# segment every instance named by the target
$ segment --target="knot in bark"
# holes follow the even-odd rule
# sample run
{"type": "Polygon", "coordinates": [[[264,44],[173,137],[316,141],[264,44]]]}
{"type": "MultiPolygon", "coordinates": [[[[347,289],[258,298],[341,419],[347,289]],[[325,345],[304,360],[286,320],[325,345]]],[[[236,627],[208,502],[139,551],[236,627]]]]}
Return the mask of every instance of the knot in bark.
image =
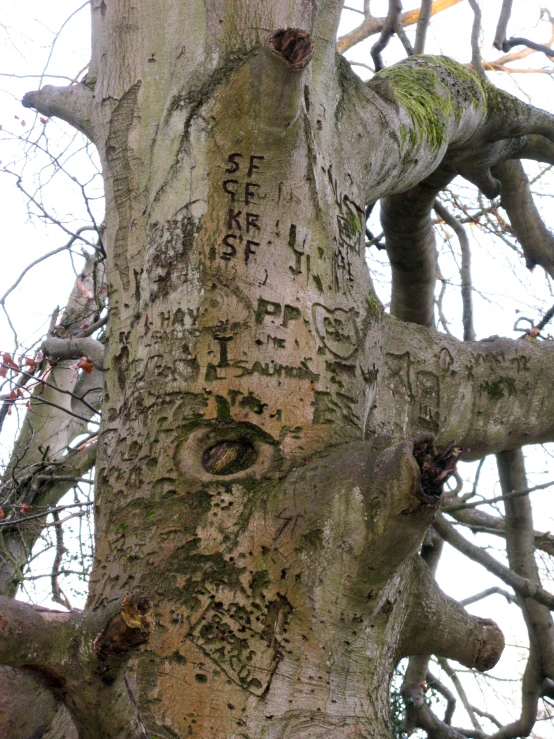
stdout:
{"type": "Polygon", "coordinates": [[[301,29],[294,28],[278,29],[270,38],[269,43],[270,48],[286,61],[289,66],[295,70],[301,70],[305,68],[312,58],[313,50],[313,41],[309,34],[301,29]]]}
{"type": "Polygon", "coordinates": [[[123,653],[134,647],[147,642],[151,634],[154,622],[152,604],[146,596],[138,591],[131,591],[122,597],[119,610],[109,621],[105,628],[94,641],[94,649],[99,656],[104,658],[123,653]]]}

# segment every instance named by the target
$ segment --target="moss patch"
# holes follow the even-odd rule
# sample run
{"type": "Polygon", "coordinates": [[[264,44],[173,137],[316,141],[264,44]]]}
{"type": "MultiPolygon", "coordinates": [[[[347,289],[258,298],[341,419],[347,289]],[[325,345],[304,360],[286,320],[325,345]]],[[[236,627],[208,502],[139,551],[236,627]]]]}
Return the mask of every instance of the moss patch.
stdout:
{"type": "Polygon", "coordinates": [[[501,377],[497,380],[491,381],[487,380],[480,384],[481,390],[484,391],[491,400],[497,400],[505,396],[506,392],[510,397],[516,393],[515,380],[510,377],[501,377]]]}
{"type": "Polygon", "coordinates": [[[381,305],[376,297],[372,293],[368,293],[367,297],[368,311],[370,315],[376,316],[380,315],[382,309],[381,305]]]}
{"type": "Polygon", "coordinates": [[[469,105],[486,107],[489,88],[496,89],[467,67],[443,56],[415,56],[405,61],[379,72],[369,85],[376,86],[382,79],[388,83],[397,104],[405,110],[411,121],[412,127],[402,126],[400,132],[402,143],[408,144],[410,150],[426,141],[432,149],[438,150],[444,142],[447,117],[453,113],[459,120],[465,107],[469,105]]]}

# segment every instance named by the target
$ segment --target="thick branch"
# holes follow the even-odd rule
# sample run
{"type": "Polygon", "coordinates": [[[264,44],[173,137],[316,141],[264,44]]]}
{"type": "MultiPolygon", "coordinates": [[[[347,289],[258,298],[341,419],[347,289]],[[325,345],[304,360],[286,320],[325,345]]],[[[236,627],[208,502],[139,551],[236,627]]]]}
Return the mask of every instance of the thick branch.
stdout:
{"type": "Polygon", "coordinates": [[[497,662],[504,648],[504,638],[498,626],[492,621],[472,616],[455,600],[447,596],[440,590],[427,565],[419,558],[414,558],[413,565],[417,576],[414,577],[413,602],[406,620],[401,648],[402,656],[417,654],[433,654],[455,660],[468,667],[483,671],[491,669],[497,662]]]}
{"type": "Polygon", "coordinates": [[[57,117],[67,122],[86,135],[89,139],[94,140],[94,133],[92,121],[92,113],[93,93],[85,84],[80,83],[64,87],[58,87],[47,85],[40,90],[26,93],[22,100],[23,107],[31,108],[48,117],[57,117]]]}
{"type": "Polygon", "coordinates": [[[75,628],[80,626],[82,614],[53,611],[0,596],[0,663],[15,667],[41,665],[50,668],[58,664],[62,664],[69,648],[69,644],[75,628]]]}
{"type": "MultiPolygon", "coordinates": [[[[422,697],[420,691],[421,686],[427,678],[430,655],[419,654],[410,657],[406,671],[401,692],[404,697],[405,708],[404,725],[406,732],[410,735],[417,726],[419,714],[422,703],[422,697]]],[[[426,563],[432,576],[436,578],[436,571],[443,548],[443,539],[431,528],[427,533],[422,548],[421,556],[426,563]]]]}
{"type": "Polygon", "coordinates": [[[534,202],[528,179],[522,165],[519,161],[507,161],[495,167],[494,172],[502,184],[501,202],[509,217],[512,226],[525,255],[527,269],[532,269],[538,264],[552,277],[554,277],[554,237],[544,223],[534,202]]]}
{"type": "Polygon", "coordinates": [[[452,180],[452,174],[439,171],[429,178],[407,192],[383,199],[381,203],[381,221],[386,238],[385,245],[391,265],[392,279],[391,314],[402,320],[429,326],[434,325],[434,296],[437,268],[436,252],[434,232],[430,217],[430,212],[436,201],[436,195],[452,180]]]}
{"type": "Polygon", "coordinates": [[[368,420],[368,434],[380,435],[387,433],[393,439],[414,434],[418,430],[427,429],[436,434],[439,446],[455,439],[461,446],[470,450],[466,458],[478,458],[486,454],[527,444],[547,442],[554,439],[554,399],[551,389],[554,378],[554,346],[552,342],[536,342],[495,338],[478,342],[461,342],[430,329],[399,321],[385,315],[383,329],[385,362],[378,380],[378,402],[368,420]]]}
{"type": "Polygon", "coordinates": [[[0,597],[0,661],[11,666],[22,667],[47,685],[67,706],[78,728],[80,739],[146,739],[147,735],[139,715],[136,703],[124,674],[126,663],[133,649],[149,640],[153,625],[152,609],[149,600],[134,590],[99,611],[83,614],[75,612],[61,613],[0,597]]]}

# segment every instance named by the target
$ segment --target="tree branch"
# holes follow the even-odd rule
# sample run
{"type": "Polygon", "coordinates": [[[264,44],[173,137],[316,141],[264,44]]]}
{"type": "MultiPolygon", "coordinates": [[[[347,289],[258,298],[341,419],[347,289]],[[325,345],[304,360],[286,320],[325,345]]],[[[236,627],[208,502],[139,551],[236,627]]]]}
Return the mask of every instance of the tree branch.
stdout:
{"type": "Polygon", "coordinates": [[[481,30],[481,11],[477,0],[468,0],[474,14],[474,19],[471,36],[472,60],[472,66],[479,75],[486,78],[485,70],[484,70],[480,52],[479,41],[481,30]]]}
{"type": "Polygon", "coordinates": [[[150,601],[137,591],[124,594],[120,600],[113,601],[102,610],[82,614],[78,612],[62,613],[0,597],[0,661],[10,666],[20,667],[44,682],[67,706],[79,730],[79,736],[85,739],[101,736],[106,739],[148,739],[135,700],[125,678],[125,666],[133,649],[149,640],[153,627],[153,615],[150,601]]]}
{"type": "Polygon", "coordinates": [[[434,206],[435,211],[455,232],[460,245],[461,255],[461,270],[460,268],[462,303],[463,307],[462,320],[464,330],[463,341],[475,341],[476,337],[473,325],[473,309],[472,292],[471,269],[471,254],[468,236],[463,226],[444,206],[440,201],[436,200],[434,206]]]}
{"type": "MultiPolygon", "coordinates": [[[[466,509],[462,503],[460,506],[455,506],[449,511],[449,504],[444,507],[443,511],[449,514],[456,520],[476,532],[482,531],[499,536],[505,537],[505,522],[504,518],[491,515],[491,514],[473,509],[466,509]]],[[[543,551],[551,556],[554,556],[554,535],[547,533],[534,531],[534,542],[535,548],[543,551]]]]}
{"type": "Polygon", "coordinates": [[[494,586],[483,591],[473,596],[464,599],[460,601],[460,604],[465,606],[489,597],[490,595],[497,594],[503,595],[509,603],[517,602],[516,601],[515,597],[510,593],[497,586],[494,586]]]}
{"type": "Polygon", "coordinates": [[[439,692],[444,697],[447,702],[447,706],[443,720],[445,724],[450,725],[456,705],[456,699],[452,692],[432,673],[428,670],[426,680],[430,686],[439,692]]]}
{"type": "MultiPolygon", "coordinates": [[[[510,569],[541,587],[540,577],[534,554],[534,533],[532,507],[528,496],[518,496],[505,500],[505,512],[507,552],[510,569]]],[[[554,623],[549,608],[531,599],[518,598],[529,634],[530,648],[536,651],[537,659],[541,666],[543,674],[539,681],[539,685],[545,676],[554,679],[554,623]]],[[[502,492],[507,496],[521,486],[527,486],[527,480],[523,453],[521,449],[501,452],[496,456],[502,492]]]]}
{"type": "Polygon", "coordinates": [[[554,57],[554,50],[549,47],[521,37],[512,37],[512,38],[503,42],[502,47],[502,51],[507,52],[515,46],[523,45],[535,51],[538,51],[543,53],[550,58],[554,57]]]}
{"type": "Polygon", "coordinates": [[[385,235],[385,245],[391,266],[392,278],[391,314],[402,320],[426,326],[434,326],[434,297],[437,268],[436,252],[434,232],[430,217],[430,212],[436,201],[436,195],[452,180],[452,175],[439,169],[430,177],[406,192],[385,198],[381,201],[381,221],[385,235]]]}
{"type": "Polygon", "coordinates": [[[414,51],[415,54],[420,54],[424,53],[427,30],[430,22],[433,11],[433,0],[422,0],[421,4],[420,13],[417,23],[414,51]]]}
{"type": "Polygon", "coordinates": [[[504,638],[498,626],[492,621],[476,617],[468,613],[458,602],[444,594],[439,588],[428,567],[419,557],[415,557],[412,565],[415,571],[412,594],[413,602],[406,619],[401,647],[402,657],[417,654],[433,654],[455,660],[468,667],[483,671],[491,669],[497,662],[501,655],[504,647],[504,638]]]}
{"type": "Polygon", "coordinates": [[[72,359],[78,359],[84,357],[90,357],[97,369],[102,370],[104,361],[105,349],[104,345],[97,340],[91,337],[85,337],[83,338],[72,336],[65,338],[59,338],[50,336],[42,343],[42,349],[46,357],[57,362],[72,359]]]}
{"type": "MultiPolygon", "coordinates": [[[[350,32],[339,38],[337,42],[337,50],[343,54],[350,48],[373,35],[381,33],[386,21],[386,17],[373,17],[368,11],[362,24],[350,32]]],[[[421,14],[420,8],[403,13],[400,18],[400,23],[405,27],[417,23],[421,14]]],[[[434,15],[459,3],[462,0],[433,0],[431,15],[434,15]]]]}
{"type": "Polygon", "coordinates": [[[459,551],[474,561],[480,564],[493,574],[509,585],[520,595],[524,598],[533,598],[539,603],[546,605],[550,610],[554,609],[554,596],[545,590],[540,585],[525,577],[521,576],[499,562],[485,550],[471,543],[458,533],[453,526],[446,521],[442,514],[438,514],[435,520],[434,525],[441,537],[459,551]]]}
{"type": "Polygon", "coordinates": [[[519,161],[507,161],[494,167],[494,173],[502,184],[501,202],[508,215],[512,226],[524,253],[527,268],[532,270],[536,265],[540,265],[550,276],[554,278],[554,237],[544,223],[534,202],[531,192],[529,182],[522,165],[519,161]]]}
{"type": "Polygon", "coordinates": [[[441,667],[452,681],[455,687],[461,702],[474,728],[478,731],[482,731],[482,728],[468,699],[462,684],[456,672],[445,658],[439,657],[438,661],[441,667]]]}
{"type": "Polygon", "coordinates": [[[374,67],[376,72],[380,71],[384,66],[381,55],[382,52],[386,47],[395,31],[397,24],[400,23],[400,18],[402,10],[402,4],[401,0],[389,0],[388,14],[382,27],[380,37],[371,49],[371,55],[374,63],[374,67]]]}
{"type": "Polygon", "coordinates": [[[493,45],[496,49],[501,50],[506,39],[507,29],[508,24],[511,14],[513,0],[503,0],[501,11],[498,22],[493,43],[493,45]]]}
{"type": "Polygon", "coordinates": [[[477,459],[486,454],[527,444],[540,443],[554,439],[554,399],[551,389],[554,379],[554,342],[537,342],[496,338],[474,342],[461,342],[430,329],[397,320],[383,314],[384,362],[378,380],[379,404],[371,410],[367,423],[367,434],[381,435],[386,432],[391,441],[427,428],[436,434],[439,447],[455,438],[462,447],[470,450],[465,458],[477,459]]]}
{"type": "Polygon", "coordinates": [[[57,117],[65,121],[86,135],[90,140],[94,142],[94,130],[92,120],[92,105],[94,97],[93,92],[83,82],[65,87],[58,87],[47,85],[39,90],[26,93],[22,100],[22,105],[27,108],[31,108],[48,117],[57,117]]]}

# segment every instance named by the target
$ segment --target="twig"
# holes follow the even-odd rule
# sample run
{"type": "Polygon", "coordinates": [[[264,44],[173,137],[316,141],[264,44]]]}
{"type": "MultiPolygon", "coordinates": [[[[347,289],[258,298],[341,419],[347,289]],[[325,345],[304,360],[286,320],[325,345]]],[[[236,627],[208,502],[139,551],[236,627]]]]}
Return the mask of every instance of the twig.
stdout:
{"type": "MultiPolygon", "coordinates": [[[[23,375],[34,380],[38,384],[48,387],[62,394],[65,394],[70,396],[84,405],[95,415],[99,413],[99,410],[86,401],[83,396],[79,396],[68,390],[64,390],[53,384],[48,382],[40,377],[36,377],[32,374],[20,369],[19,372],[23,375]]],[[[7,369],[13,369],[8,365],[0,361],[0,366],[7,369]]],[[[41,402],[47,402],[43,398],[39,398],[41,402]]],[[[32,400],[38,400],[37,395],[32,400]]]]}
{"type": "MultiPolygon", "coordinates": [[[[32,400],[36,403],[40,403],[48,405],[64,412],[87,424],[90,423],[99,423],[97,422],[86,418],[79,415],[68,409],[53,402],[40,397],[41,396],[35,396],[32,400]]],[[[95,415],[99,413],[99,411],[95,411],[95,415]]]]}
{"type": "Polygon", "coordinates": [[[516,602],[515,596],[507,591],[497,586],[493,586],[475,595],[462,600],[460,602],[461,605],[465,606],[486,598],[491,595],[496,594],[503,595],[510,604],[516,602]]]}
{"type": "Polygon", "coordinates": [[[452,681],[463,705],[469,717],[474,728],[478,731],[482,731],[482,728],[474,712],[459,678],[455,670],[452,668],[447,659],[441,657],[437,657],[438,662],[441,667],[446,673],[452,681]]]}
{"type": "MultiPolygon", "coordinates": [[[[88,226],[79,228],[74,235],[62,226],[63,230],[72,235],[68,243],[38,258],[26,266],[19,276],[16,281],[4,294],[0,299],[0,305],[4,305],[6,299],[17,287],[27,272],[33,267],[45,260],[63,251],[70,249],[74,242],[79,239],[82,232],[89,231],[97,231],[96,227],[88,226]]],[[[89,242],[82,239],[88,245],[90,246],[89,242]]]]}
{"type": "Polygon", "coordinates": [[[497,726],[497,728],[501,729],[503,725],[498,720],[495,716],[485,711],[474,706],[472,706],[472,710],[477,714],[483,718],[489,719],[488,720],[497,726]]]}
{"type": "Polygon", "coordinates": [[[472,502],[473,503],[465,503],[453,506],[446,506],[441,510],[446,513],[452,513],[456,511],[471,509],[484,505],[488,505],[502,501],[525,496],[537,490],[545,489],[553,485],[554,485],[554,480],[546,483],[541,484],[519,491],[514,491],[507,494],[495,497],[495,498],[472,502]]]}
{"type": "Polygon", "coordinates": [[[61,589],[59,582],[59,571],[63,557],[67,550],[64,545],[63,536],[63,530],[60,524],[59,513],[55,510],[52,514],[55,523],[56,549],[56,553],[51,574],[52,596],[52,600],[71,611],[71,604],[61,589]]]}
{"type": "MultiPolygon", "coordinates": [[[[0,527],[13,526],[21,523],[40,518],[68,509],[78,507],[84,507],[93,505],[93,501],[87,501],[85,502],[77,503],[60,506],[53,508],[48,508],[44,511],[40,513],[25,516],[25,518],[0,521],[0,527]]],[[[50,525],[58,525],[69,519],[64,520],[50,525]]],[[[82,515],[81,511],[78,515],[82,515]]]]}

